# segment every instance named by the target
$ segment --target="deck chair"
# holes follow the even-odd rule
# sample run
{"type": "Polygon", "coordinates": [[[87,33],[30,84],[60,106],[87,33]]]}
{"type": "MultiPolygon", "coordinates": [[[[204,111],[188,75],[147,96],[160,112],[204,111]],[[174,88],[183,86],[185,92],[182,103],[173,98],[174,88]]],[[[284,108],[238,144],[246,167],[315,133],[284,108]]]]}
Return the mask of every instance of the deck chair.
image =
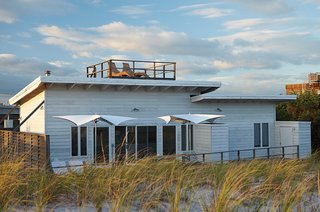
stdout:
{"type": "Polygon", "coordinates": [[[131,76],[140,78],[141,77],[149,78],[150,77],[146,74],[142,72],[135,72],[134,74],[130,67],[129,63],[123,63],[123,72],[130,73],[131,76]]]}
{"type": "Polygon", "coordinates": [[[81,173],[83,170],[83,168],[84,164],[82,160],[70,160],[72,161],[68,161],[68,166],[70,171],[81,173]]]}
{"type": "Polygon", "coordinates": [[[65,161],[54,161],[52,162],[51,163],[52,171],[56,174],[64,174],[68,172],[68,170],[67,165],[65,161]]]}
{"type": "Polygon", "coordinates": [[[133,76],[132,72],[131,74],[123,71],[119,71],[116,66],[114,62],[112,62],[110,66],[111,76],[114,77],[131,77],[133,76]]]}

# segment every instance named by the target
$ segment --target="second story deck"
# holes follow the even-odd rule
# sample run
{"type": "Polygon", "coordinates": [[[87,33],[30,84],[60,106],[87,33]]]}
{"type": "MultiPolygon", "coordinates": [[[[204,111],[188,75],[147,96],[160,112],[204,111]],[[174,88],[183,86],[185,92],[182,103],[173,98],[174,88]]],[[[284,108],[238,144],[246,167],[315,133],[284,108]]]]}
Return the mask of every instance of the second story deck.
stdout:
{"type": "Polygon", "coordinates": [[[176,63],[174,62],[145,61],[133,60],[127,60],[111,59],[97,64],[95,64],[87,67],[87,78],[121,78],[144,79],[169,80],[176,80],[176,63]]]}

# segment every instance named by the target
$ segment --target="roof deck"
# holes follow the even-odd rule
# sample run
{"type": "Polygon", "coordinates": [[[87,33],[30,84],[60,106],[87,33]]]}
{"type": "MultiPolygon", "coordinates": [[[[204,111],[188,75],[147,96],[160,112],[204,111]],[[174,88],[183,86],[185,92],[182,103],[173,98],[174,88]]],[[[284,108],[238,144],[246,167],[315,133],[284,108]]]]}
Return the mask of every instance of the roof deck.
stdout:
{"type": "Polygon", "coordinates": [[[111,59],[97,64],[95,64],[87,67],[87,78],[109,78],[144,79],[169,80],[176,80],[176,63],[174,62],[145,61],[137,60],[127,60],[111,59]]]}

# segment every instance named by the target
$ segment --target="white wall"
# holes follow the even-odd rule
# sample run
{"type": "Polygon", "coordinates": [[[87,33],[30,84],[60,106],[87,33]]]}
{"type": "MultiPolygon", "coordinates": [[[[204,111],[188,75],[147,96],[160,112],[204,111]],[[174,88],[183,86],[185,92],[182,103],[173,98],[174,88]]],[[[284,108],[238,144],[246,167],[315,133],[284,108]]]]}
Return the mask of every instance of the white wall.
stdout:
{"type": "MultiPolygon", "coordinates": [[[[20,131],[26,132],[41,133],[45,133],[45,123],[44,118],[45,120],[44,114],[45,108],[45,104],[37,110],[20,128],[20,131]]],[[[30,99],[30,100],[26,102],[22,105],[20,107],[20,124],[44,99],[45,93],[45,91],[43,91],[30,99]]]]}
{"type": "MultiPolygon", "coordinates": [[[[298,145],[299,145],[299,153],[301,158],[305,158],[311,154],[311,123],[309,122],[286,121],[276,121],[275,124],[276,127],[275,132],[276,137],[275,141],[277,146],[298,145]]],[[[286,148],[285,152],[296,152],[296,148],[286,148]]]]}
{"type": "MultiPolygon", "coordinates": [[[[126,116],[140,118],[138,122],[133,121],[126,123],[129,125],[160,125],[164,122],[151,117],[156,117],[170,114],[189,113],[199,113],[222,114],[227,117],[216,120],[216,122],[228,124],[229,130],[229,149],[253,148],[253,123],[258,122],[263,122],[274,123],[275,119],[275,111],[273,103],[245,102],[223,102],[221,101],[213,103],[191,103],[190,98],[191,93],[183,91],[170,90],[159,92],[155,89],[152,91],[147,91],[142,88],[137,90],[129,90],[125,88],[118,90],[112,88],[108,88],[104,90],[97,86],[88,88],[76,86],[69,90],[63,85],[52,85],[46,92],[46,118],[45,133],[51,136],[51,144],[52,156],[66,160],[70,158],[70,128],[72,124],[66,121],[53,118],[53,116],[62,115],[93,114],[106,114],[126,116]],[[131,109],[133,109],[138,107],[139,111],[135,112],[131,109]],[[217,107],[221,109],[221,112],[217,111],[217,107]]],[[[88,130],[88,156],[84,158],[91,158],[92,140],[92,130],[88,130]]],[[[180,129],[181,128],[177,127],[177,140],[181,141],[180,129]]],[[[274,131],[270,128],[270,139],[274,139],[274,131]]],[[[159,153],[161,153],[161,145],[158,140],[159,153]]],[[[177,142],[177,154],[181,148],[177,142]]],[[[162,137],[160,129],[158,139],[162,137]]],[[[112,130],[109,135],[112,136],[112,130]]]]}

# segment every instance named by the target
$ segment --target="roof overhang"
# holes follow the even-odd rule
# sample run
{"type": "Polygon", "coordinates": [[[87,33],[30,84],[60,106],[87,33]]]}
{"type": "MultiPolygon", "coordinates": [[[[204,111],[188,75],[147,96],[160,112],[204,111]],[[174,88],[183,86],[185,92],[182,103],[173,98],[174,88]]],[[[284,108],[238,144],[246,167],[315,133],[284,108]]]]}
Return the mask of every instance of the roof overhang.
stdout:
{"type": "Polygon", "coordinates": [[[150,91],[157,89],[160,91],[165,91],[172,88],[174,92],[182,91],[186,92],[190,92],[190,94],[204,94],[213,91],[217,89],[221,86],[221,82],[209,81],[196,81],[162,80],[140,79],[124,79],[102,78],[85,78],[83,77],[79,78],[71,77],[40,76],[28,85],[9,100],[10,105],[17,104],[23,99],[37,90],[44,90],[45,88],[49,88],[53,85],[66,85],[67,89],[72,89],[78,86],[82,86],[88,89],[94,86],[99,86],[103,89],[113,87],[119,90],[126,88],[130,89],[131,91],[135,91],[141,88],[150,91]]]}
{"type": "Polygon", "coordinates": [[[296,95],[275,95],[247,96],[227,95],[225,96],[209,94],[202,94],[204,95],[199,95],[191,97],[191,101],[194,103],[207,102],[253,102],[273,102],[277,103],[280,102],[295,101],[297,97],[296,95]]]}

